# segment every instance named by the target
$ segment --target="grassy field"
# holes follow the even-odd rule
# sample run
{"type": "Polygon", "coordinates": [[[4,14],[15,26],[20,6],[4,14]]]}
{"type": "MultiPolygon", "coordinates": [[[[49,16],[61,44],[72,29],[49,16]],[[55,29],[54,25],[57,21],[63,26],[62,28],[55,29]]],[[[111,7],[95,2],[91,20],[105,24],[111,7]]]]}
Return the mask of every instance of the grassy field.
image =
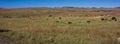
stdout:
{"type": "Polygon", "coordinates": [[[27,8],[23,9],[19,8],[20,9],[0,9],[0,29],[3,30],[11,30],[7,32],[0,32],[0,35],[9,37],[14,43],[19,44],[119,44],[117,40],[120,35],[120,9],[92,9],[70,8],[55,8],[57,9],[49,8],[27,8]],[[116,21],[111,17],[115,17],[117,21],[116,21]]]}

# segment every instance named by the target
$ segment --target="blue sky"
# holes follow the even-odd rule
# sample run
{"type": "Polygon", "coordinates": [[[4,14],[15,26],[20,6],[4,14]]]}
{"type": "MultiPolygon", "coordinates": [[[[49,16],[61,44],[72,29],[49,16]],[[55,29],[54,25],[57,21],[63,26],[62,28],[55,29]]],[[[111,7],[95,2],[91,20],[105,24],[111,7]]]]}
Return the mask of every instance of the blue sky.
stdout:
{"type": "Polygon", "coordinates": [[[120,0],[0,0],[0,7],[3,8],[20,8],[33,7],[59,7],[68,6],[81,7],[118,7],[119,6],[120,8],[120,0]]]}

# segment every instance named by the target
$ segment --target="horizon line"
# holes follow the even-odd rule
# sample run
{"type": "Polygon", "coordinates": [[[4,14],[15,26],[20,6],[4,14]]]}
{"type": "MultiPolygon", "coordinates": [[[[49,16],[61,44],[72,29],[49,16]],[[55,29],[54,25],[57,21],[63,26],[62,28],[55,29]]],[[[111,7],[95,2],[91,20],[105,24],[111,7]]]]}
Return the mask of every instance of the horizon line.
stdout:
{"type": "Polygon", "coordinates": [[[77,6],[79,7],[75,6],[68,6],[56,7],[46,7],[42,6],[44,7],[0,7],[1,8],[120,8],[120,6],[114,7],[81,7],[77,6]]]}

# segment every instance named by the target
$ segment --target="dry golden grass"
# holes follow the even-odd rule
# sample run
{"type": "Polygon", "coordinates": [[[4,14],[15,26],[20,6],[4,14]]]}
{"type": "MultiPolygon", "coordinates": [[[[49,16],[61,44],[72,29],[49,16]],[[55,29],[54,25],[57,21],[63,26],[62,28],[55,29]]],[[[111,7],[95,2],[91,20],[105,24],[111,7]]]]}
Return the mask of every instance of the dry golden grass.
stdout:
{"type": "Polygon", "coordinates": [[[12,31],[6,32],[0,32],[0,36],[1,35],[7,36],[17,44],[118,44],[117,39],[119,37],[120,37],[120,19],[120,12],[119,14],[120,9],[84,9],[72,8],[68,8],[50,9],[29,9],[25,8],[27,9],[4,9],[0,10],[0,29],[8,29],[12,31]],[[113,16],[117,18],[117,21],[111,20],[111,19],[113,16]],[[108,19],[102,21],[101,18],[103,18],[108,19]],[[89,24],[88,22],[89,20],[89,24]]]}

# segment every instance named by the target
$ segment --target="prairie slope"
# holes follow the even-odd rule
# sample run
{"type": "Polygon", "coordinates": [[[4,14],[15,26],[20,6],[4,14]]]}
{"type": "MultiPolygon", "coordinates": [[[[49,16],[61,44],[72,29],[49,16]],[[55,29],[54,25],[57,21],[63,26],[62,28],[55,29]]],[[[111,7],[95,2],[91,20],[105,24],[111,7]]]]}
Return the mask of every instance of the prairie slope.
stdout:
{"type": "Polygon", "coordinates": [[[64,8],[60,9],[61,8],[57,9],[6,9],[0,10],[0,29],[7,29],[12,31],[6,32],[0,32],[0,35],[8,36],[10,38],[17,44],[118,44],[117,39],[119,36],[120,38],[120,16],[119,9],[86,9],[66,8],[68,9],[64,8]],[[112,17],[115,17],[117,20],[118,21],[112,20],[112,17]],[[103,19],[105,20],[100,20],[103,19]]]}

